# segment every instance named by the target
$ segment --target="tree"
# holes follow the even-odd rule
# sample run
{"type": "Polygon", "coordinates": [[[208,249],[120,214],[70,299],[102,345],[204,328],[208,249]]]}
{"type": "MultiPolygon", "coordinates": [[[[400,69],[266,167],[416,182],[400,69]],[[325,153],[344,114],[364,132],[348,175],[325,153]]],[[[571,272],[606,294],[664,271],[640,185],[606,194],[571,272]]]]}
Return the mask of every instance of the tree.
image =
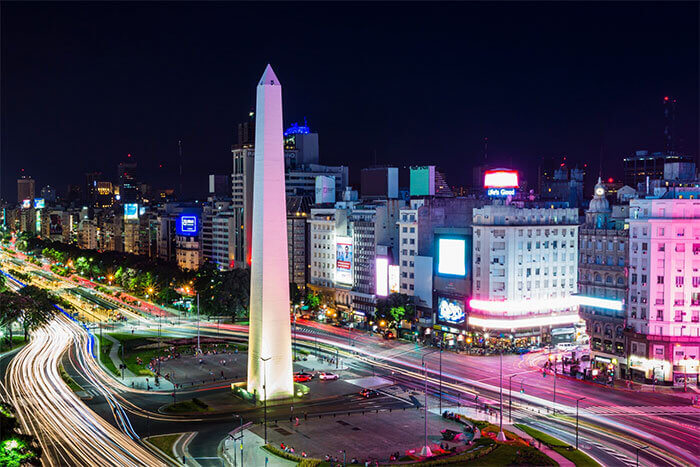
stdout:
{"type": "Polygon", "coordinates": [[[297,284],[292,282],[291,284],[290,282],[290,302],[292,306],[300,304],[303,297],[303,295],[300,290],[297,284]]]}
{"type": "Polygon", "coordinates": [[[377,308],[375,314],[375,318],[385,320],[389,323],[389,327],[395,327],[402,320],[413,320],[415,317],[415,307],[413,297],[404,294],[396,293],[391,293],[387,298],[378,299],[377,304],[377,308]]]}
{"type": "Polygon", "coordinates": [[[309,292],[307,295],[305,303],[309,308],[310,309],[314,311],[318,311],[319,308],[321,303],[321,298],[318,293],[314,292],[309,292]]]}
{"type": "Polygon", "coordinates": [[[37,328],[49,322],[55,315],[56,309],[54,305],[55,302],[51,294],[45,290],[31,285],[29,285],[19,290],[19,295],[28,299],[28,304],[23,308],[22,322],[25,340],[27,340],[29,331],[37,328]]]}

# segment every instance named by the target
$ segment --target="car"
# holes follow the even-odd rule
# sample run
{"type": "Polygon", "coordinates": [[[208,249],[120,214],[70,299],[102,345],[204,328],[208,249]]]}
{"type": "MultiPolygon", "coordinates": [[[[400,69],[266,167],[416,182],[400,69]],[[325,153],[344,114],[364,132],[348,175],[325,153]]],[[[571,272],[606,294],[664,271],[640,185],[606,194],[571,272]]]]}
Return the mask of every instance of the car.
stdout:
{"type": "Polygon", "coordinates": [[[326,372],[322,372],[318,375],[320,380],[335,380],[339,379],[339,375],[334,373],[326,372]]]}
{"type": "Polygon", "coordinates": [[[301,373],[295,373],[293,378],[294,382],[306,382],[310,381],[313,377],[313,375],[309,373],[299,372],[301,373]]]}
{"type": "Polygon", "coordinates": [[[368,389],[362,389],[364,390],[360,391],[360,396],[368,399],[374,397],[379,396],[379,394],[376,390],[368,389]]]}

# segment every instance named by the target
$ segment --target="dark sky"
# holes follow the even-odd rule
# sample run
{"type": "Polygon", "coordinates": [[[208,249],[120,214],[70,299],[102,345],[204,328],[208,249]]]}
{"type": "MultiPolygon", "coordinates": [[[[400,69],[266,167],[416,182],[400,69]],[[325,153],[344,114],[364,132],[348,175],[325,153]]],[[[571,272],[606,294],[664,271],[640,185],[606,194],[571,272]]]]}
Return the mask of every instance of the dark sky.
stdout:
{"type": "Polygon", "coordinates": [[[543,156],[567,155],[570,162],[589,162],[597,173],[602,150],[605,174],[620,174],[622,156],[640,148],[662,150],[662,97],[668,95],[678,99],[677,130],[679,149],[698,155],[698,4],[646,3],[597,4],[553,3],[418,4],[242,4],[228,3],[22,4],[2,2],[2,195],[15,199],[15,180],[21,167],[38,180],[37,188],[50,183],[63,191],[68,183],[84,183],[83,173],[98,169],[114,179],[117,163],[130,153],[137,159],[146,183],[175,186],[176,141],[183,139],[189,193],[203,193],[208,173],[230,173],[235,124],[245,118],[254,101],[255,84],[269,61],[283,84],[285,124],[306,118],[320,137],[322,163],[350,165],[353,180],[376,156],[379,163],[408,164],[435,163],[446,172],[449,184],[469,184],[473,162],[482,158],[482,138],[488,137],[491,158],[530,171],[543,156]]]}

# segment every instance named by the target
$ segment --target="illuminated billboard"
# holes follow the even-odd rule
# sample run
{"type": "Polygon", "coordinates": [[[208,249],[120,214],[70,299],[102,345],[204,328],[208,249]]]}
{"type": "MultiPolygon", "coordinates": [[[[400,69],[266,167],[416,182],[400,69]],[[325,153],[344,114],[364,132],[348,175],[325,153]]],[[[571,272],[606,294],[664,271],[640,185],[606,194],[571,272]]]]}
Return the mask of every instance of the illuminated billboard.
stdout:
{"type": "Polygon", "coordinates": [[[134,220],[138,219],[139,215],[138,204],[136,203],[126,203],[128,204],[124,204],[124,219],[127,220],[134,220]]]}
{"type": "Polygon", "coordinates": [[[494,170],[487,170],[484,174],[484,188],[518,188],[518,172],[514,170],[502,169],[496,169],[494,170]]]}
{"type": "Polygon", "coordinates": [[[350,237],[337,237],[336,242],[336,263],[335,282],[339,284],[349,285],[353,285],[352,269],[353,267],[353,239],[350,237]]]}
{"type": "Polygon", "coordinates": [[[466,276],[467,270],[467,243],[465,238],[458,238],[440,237],[438,240],[438,274],[452,276],[457,276],[462,277],[466,276]]]}
{"type": "Polygon", "coordinates": [[[34,208],[37,209],[41,209],[45,208],[45,199],[43,198],[35,198],[34,201],[34,208]]]}
{"type": "Polygon", "coordinates": [[[517,171],[506,169],[495,169],[493,170],[487,170],[484,174],[484,187],[487,191],[487,196],[496,198],[512,196],[515,196],[519,180],[517,171]]]}
{"type": "Polygon", "coordinates": [[[178,217],[176,223],[176,231],[177,235],[186,236],[196,236],[199,231],[199,218],[195,215],[187,214],[183,214],[178,217]]]}
{"type": "Polygon", "coordinates": [[[435,166],[423,166],[419,167],[410,167],[410,196],[430,196],[435,195],[435,166]]]}
{"type": "Polygon", "coordinates": [[[390,265],[388,269],[389,291],[391,293],[400,293],[400,267],[397,265],[390,265]]]}
{"type": "Polygon", "coordinates": [[[31,203],[32,204],[30,199],[24,199],[22,202],[22,208],[24,209],[28,209],[31,207],[31,203]]]}
{"type": "Polygon", "coordinates": [[[438,309],[438,320],[445,323],[454,324],[464,324],[466,317],[464,301],[458,300],[445,297],[438,297],[437,303],[438,309]]]}
{"type": "Polygon", "coordinates": [[[386,297],[388,294],[388,268],[389,266],[387,258],[376,258],[376,296],[386,297]]]}
{"type": "Polygon", "coordinates": [[[62,216],[59,214],[51,214],[49,218],[50,222],[49,223],[49,231],[50,235],[60,235],[63,233],[62,222],[62,216]]]}

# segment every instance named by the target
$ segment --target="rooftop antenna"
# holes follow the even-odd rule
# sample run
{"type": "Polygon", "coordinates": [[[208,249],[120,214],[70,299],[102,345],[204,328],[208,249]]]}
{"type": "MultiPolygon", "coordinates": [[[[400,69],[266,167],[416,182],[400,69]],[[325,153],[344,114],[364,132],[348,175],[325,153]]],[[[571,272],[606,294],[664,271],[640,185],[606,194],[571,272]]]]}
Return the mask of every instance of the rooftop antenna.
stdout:
{"type": "Polygon", "coordinates": [[[675,123],[676,99],[665,96],[663,100],[665,124],[664,131],[664,141],[667,154],[673,154],[675,150],[674,141],[673,139],[675,131],[675,123]]]}
{"type": "Polygon", "coordinates": [[[178,140],[178,149],[179,171],[179,196],[182,197],[183,195],[183,158],[182,145],[181,140],[178,140]]]}

